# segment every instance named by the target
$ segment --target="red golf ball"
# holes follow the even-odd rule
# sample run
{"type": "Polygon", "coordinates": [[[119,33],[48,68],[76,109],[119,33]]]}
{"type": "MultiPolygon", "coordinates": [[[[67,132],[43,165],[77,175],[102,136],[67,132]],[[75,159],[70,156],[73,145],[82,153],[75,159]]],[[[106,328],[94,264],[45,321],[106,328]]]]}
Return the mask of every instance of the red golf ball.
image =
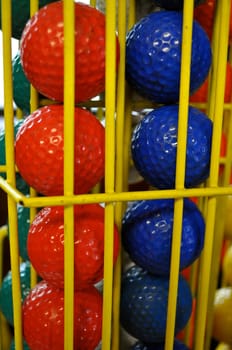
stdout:
{"type": "MultiPolygon", "coordinates": [[[[43,95],[58,101],[63,101],[64,59],[64,35],[63,12],[63,1],[58,1],[42,8],[29,20],[23,32],[21,40],[21,54],[22,66],[26,76],[33,86],[43,95]]],[[[88,100],[104,91],[105,87],[105,15],[95,8],[85,4],[79,3],[75,3],[75,101],[78,102],[88,100]]],[[[119,55],[119,46],[116,34],[117,54],[116,64],[118,63],[119,55]]]]}
{"type": "MultiPolygon", "coordinates": [[[[210,40],[212,39],[213,30],[215,18],[216,1],[214,0],[206,0],[206,1],[196,7],[194,11],[194,17],[201,25],[205,30],[210,40]]],[[[231,42],[232,36],[232,6],[231,9],[230,18],[229,35],[229,39],[231,42]]]]}
{"type": "MultiPolygon", "coordinates": [[[[31,350],[64,350],[64,291],[50,286],[46,281],[40,281],[31,291],[24,301],[23,308],[23,335],[28,345],[31,350]]],[[[95,287],[90,287],[84,291],[77,291],[74,295],[74,350],[94,350],[101,340],[102,320],[102,297],[95,287]]]]}
{"type": "MultiPolygon", "coordinates": [[[[31,225],[29,231],[27,244],[29,257],[31,262],[35,269],[41,277],[49,282],[56,287],[63,288],[64,284],[64,211],[63,207],[44,207],[37,215],[31,225]]],[[[103,279],[104,253],[104,208],[97,204],[90,204],[88,205],[76,205],[74,208],[74,217],[75,221],[74,228],[74,255],[75,277],[75,289],[85,288],[86,286],[95,284],[103,279]]],[[[117,228],[118,227],[114,226],[114,246],[113,263],[117,258],[119,250],[119,238],[117,228]]]]}
{"type": "MultiPolygon", "coordinates": [[[[203,84],[201,85],[199,89],[197,89],[195,93],[190,96],[190,102],[197,103],[206,103],[208,98],[208,92],[209,88],[208,87],[209,83],[209,79],[207,78],[203,84]]],[[[225,90],[224,101],[225,103],[229,103],[231,102],[232,94],[232,66],[228,61],[226,68],[226,75],[225,90]]]]}
{"type": "MultiPolygon", "coordinates": [[[[20,128],[16,136],[15,147],[15,151],[16,163],[20,173],[24,180],[39,193],[46,195],[63,195],[63,169],[64,153],[63,149],[64,145],[63,130],[63,105],[49,105],[41,108],[32,113],[25,121],[20,128]]],[[[87,110],[79,108],[75,108],[75,166],[75,193],[86,193],[104,177],[104,141],[105,129],[95,116],[87,110]]]]}

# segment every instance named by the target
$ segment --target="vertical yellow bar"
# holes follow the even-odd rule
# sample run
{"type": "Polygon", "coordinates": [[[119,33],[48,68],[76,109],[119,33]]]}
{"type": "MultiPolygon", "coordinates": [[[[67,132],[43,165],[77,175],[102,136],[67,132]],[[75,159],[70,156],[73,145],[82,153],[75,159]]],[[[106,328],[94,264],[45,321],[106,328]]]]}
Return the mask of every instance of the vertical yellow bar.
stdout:
{"type": "MultiPolygon", "coordinates": [[[[30,112],[32,112],[38,108],[38,93],[35,88],[31,85],[30,86],[30,112]]],[[[39,7],[39,0],[30,0],[30,17],[31,17],[38,11],[39,7]]],[[[31,284],[31,288],[32,288],[36,285],[37,281],[37,274],[32,265],[31,267],[30,278],[31,284]]],[[[30,208],[30,222],[32,222],[36,214],[36,208],[30,208]]],[[[30,188],[30,196],[35,196],[37,195],[36,191],[32,188],[30,188]]]]}
{"type": "MultiPolygon", "coordinates": [[[[38,108],[38,93],[35,88],[31,85],[30,88],[30,111],[32,112],[38,108]]],[[[30,15],[31,17],[38,11],[39,7],[39,0],[30,0],[30,15]]]]}
{"type": "MultiPolygon", "coordinates": [[[[75,10],[75,4],[73,0],[63,0],[64,26],[64,195],[67,196],[72,195],[74,191],[74,137],[75,123],[74,118],[75,98],[75,94],[74,90],[75,86],[75,10]]],[[[65,350],[73,350],[74,316],[74,206],[64,206],[64,275],[65,279],[64,294],[64,336],[65,350]]]]}
{"type": "MultiPolygon", "coordinates": [[[[116,40],[114,40],[115,36],[116,20],[116,4],[115,0],[106,0],[106,66],[105,71],[106,75],[105,86],[106,130],[105,137],[105,191],[108,193],[114,193],[115,169],[115,116],[116,74],[116,40]]],[[[114,203],[107,203],[105,207],[105,218],[104,263],[104,276],[103,299],[103,312],[102,335],[102,350],[109,350],[111,346],[112,324],[112,294],[113,290],[112,286],[113,282],[113,237],[114,215],[114,203]]]]}
{"type": "MultiPolygon", "coordinates": [[[[118,35],[120,46],[120,61],[118,71],[117,98],[117,107],[116,130],[116,165],[115,188],[116,192],[122,192],[124,188],[123,185],[123,153],[125,152],[124,145],[124,128],[125,106],[125,47],[126,25],[126,0],[118,0],[118,35]]],[[[121,254],[120,254],[114,270],[113,297],[114,302],[113,305],[113,311],[112,346],[112,350],[119,350],[120,325],[120,316],[119,312],[120,308],[120,296],[121,274],[121,254]]],[[[121,225],[123,206],[123,202],[117,202],[115,208],[115,219],[119,232],[121,229],[121,225]]]]}
{"type": "Polygon", "coordinates": [[[129,29],[135,24],[136,18],[136,1],[134,0],[129,0],[130,6],[130,8],[128,16],[128,29],[129,29]]]}
{"type": "MultiPolygon", "coordinates": [[[[16,187],[15,171],[14,148],[14,121],[13,98],[12,80],[11,51],[11,1],[2,1],[1,5],[2,21],[3,47],[3,68],[4,90],[4,112],[6,152],[7,180],[11,186],[16,187]]],[[[22,350],[22,323],[21,300],[21,289],[20,285],[19,262],[18,234],[17,219],[17,211],[16,204],[12,198],[8,195],[8,214],[9,226],[11,234],[9,238],[10,242],[10,254],[12,277],[12,287],[13,309],[14,317],[15,345],[18,350],[22,350]]]]}
{"type": "MultiPolygon", "coordinates": [[[[212,81],[216,80],[216,84],[212,83],[212,88],[216,90],[211,92],[210,100],[210,104],[213,103],[214,109],[209,108],[212,114],[210,116],[214,123],[214,129],[212,141],[209,187],[218,187],[218,170],[219,162],[223,112],[224,104],[224,99],[226,67],[228,47],[229,16],[230,12],[230,0],[223,0],[218,2],[217,15],[220,19],[215,23],[220,27],[215,29],[219,34],[216,39],[220,41],[216,45],[218,48],[213,66],[215,63],[214,72],[215,75],[212,75],[212,81]]],[[[205,248],[202,255],[201,261],[198,292],[198,299],[196,311],[196,319],[195,342],[194,349],[199,350],[206,350],[209,346],[209,342],[205,343],[206,318],[208,317],[207,312],[208,303],[212,298],[214,291],[210,283],[210,279],[216,278],[210,274],[214,271],[214,259],[212,259],[214,248],[220,249],[222,237],[217,237],[214,235],[215,231],[215,219],[217,207],[217,197],[212,197],[208,199],[208,205],[206,217],[205,248]]]]}
{"type": "MultiPolygon", "coordinates": [[[[193,0],[189,1],[184,1],[182,32],[182,48],[181,61],[180,84],[179,112],[178,125],[178,139],[176,169],[176,189],[184,189],[185,174],[186,154],[187,129],[188,123],[188,105],[189,97],[190,75],[191,52],[192,48],[192,38],[193,0]]],[[[172,248],[170,272],[170,278],[168,302],[167,322],[166,329],[165,350],[172,350],[173,348],[176,312],[176,304],[178,288],[180,253],[182,229],[183,209],[183,198],[179,198],[175,200],[174,209],[173,235],[172,242],[172,248]]]]}

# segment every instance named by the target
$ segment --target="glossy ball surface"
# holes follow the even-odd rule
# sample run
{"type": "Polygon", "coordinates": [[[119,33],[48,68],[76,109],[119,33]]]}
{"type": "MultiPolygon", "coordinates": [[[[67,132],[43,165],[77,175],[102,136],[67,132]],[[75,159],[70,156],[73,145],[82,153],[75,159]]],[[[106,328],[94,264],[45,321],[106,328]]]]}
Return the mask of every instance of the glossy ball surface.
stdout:
{"type": "MultiPolygon", "coordinates": [[[[147,200],[135,202],[128,208],[123,218],[122,225],[122,242],[125,249],[128,253],[131,259],[138,265],[142,267],[152,274],[161,275],[169,275],[170,271],[171,251],[174,210],[174,200],[170,199],[160,199],[156,200],[147,200]]],[[[181,254],[180,257],[180,271],[192,264],[199,256],[203,248],[204,243],[205,225],[203,217],[196,205],[191,201],[187,199],[184,202],[182,229],[181,254]]]]}
{"type": "MultiPolygon", "coordinates": [[[[64,291],[50,286],[47,282],[42,281],[33,288],[28,296],[25,300],[23,306],[23,331],[24,337],[30,349],[37,350],[64,350],[64,291]]],[[[102,297],[95,287],[90,287],[83,291],[75,292],[74,297],[74,350],[94,350],[98,344],[101,338],[102,320],[102,297]]]]}
{"type": "Polygon", "coordinates": [[[223,287],[216,290],[215,294],[213,310],[213,320],[212,333],[212,337],[218,341],[223,342],[228,344],[232,344],[232,335],[231,331],[232,327],[232,319],[231,315],[232,305],[232,286],[228,287],[223,287]]]}
{"type": "MultiPolygon", "coordinates": [[[[165,348],[165,344],[164,342],[160,343],[146,344],[139,342],[138,342],[132,346],[131,349],[132,350],[164,350],[165,348]]],[[[174,350],[189,350],[189,348],[184,344],[178,340],[174,340],[173,349],[174,350]]]]}
{"type": "MultiPolygon", "coordinates": [[[[0,307],[1,311],[10,325],[14,325],[13,313],[13,309],[12,288],[12,275],[11,270],[10,270],[3,279],[0,290],[0,307]]],[[[23,303],[24,300],[29,293],[30,291],[30,264],[28,261],[20,264],[20,273],[21,295],[21,302],[23,303]]]]}
{"type": "MultiPolygon", "coordinates": [[[[126,78],[130,86],[142,96],[157,103],[161,103],[168,104],[177,102],[179,98],[180,72],[182,31],[182,13],[174,11],[157,11],[151,13],[136,23],[134,27],[128,32],[126,40],[126,78]]],[[[193,29],[190,87],[190,94],[199,88],[206,78],[210,69],[212,56],[209,39],[199,24],[194,21],[193,29]]]]}
{"type": "MultiPolygon", "coordinates": [[[[30,1],[28,0],[19,0],[21,1],[15,0],[11,0],[11,4],[12,28],[12,37],[16,39],[20,39],[24,28],[26,24],[30,17],[30,1]]],[[[39,0],[38,3],[39,8],[40,8],[48,4],[57,1],[55,0],[39,0]]],[[[2,0],[0,0],[0,28],[2,28],[1,17],[1,4],[2,0]]]]}
{"type": "MultiPolygon", "coordinates": [[[[166,9],[169,10],[179,10],[183,9],[183,0],[155,0],[156,5],[166,9]]],[[[205,1],[203,0],[194,0],[194,5],[196,6],[205,1]]]]}
{"type": "MultiPolygon", "coordinates": [[[[37,214],[30,227],[28,237],[27,247],[30,260],[35,269],[41,277],[49,282],[53,285],[60,288],[64,288],[64,211],[63,207],[45,207],[37,214]]],[[[103,279],[104,253],[104,208],[97,204],[91,204],[87,205],[79,205],[74,208],[74,254],[75,286],[78,289],[95,284],[103,279]]],[[[119,251],[119,238],[117,229],[115,225],[114,230],[114,262],[116,261],[119,251]]]]}
{"type": "MultiPolygon", "coordinates": [[[[16,163],[20,173],[24,180],[39,193],[46,195],[63,195],[63,163],[64,159],[63,114],[64,114],[63,105],[51,105],[40,108],[27,117],[21,128],[18,130],[15,145],[15,153],[16,163]]],[[[86,193],[102,179],[104,175],[104,146],[105,129],[94,115],[85,109],[79,108],[75,108],[75,150],[74,161],[75,193],[86,193]]]]}
{"type": "MultiPolygon", "coordinates": [[[[0,165],[5,165],[6,163],[6,154],[5,135],[5,129],[1,129],[3,130],[0,130],[0,165]]],[[[18,190],[24,194],[28,194],[29,192],[29,187],[27,183],[24,180],[21,175],[17,172],[16,175],[16,186],[18,190]]],[[[23,124],[24,120],[15,120],[14,123],[14,137],[16,137],[16,135],[22,124],[23,124]]],[[[6,178],[6,173],[4,172],[5,173],[0,173],[0,177],[1,175],[5,180],[6,178]]]]}
{"type": "MultiPolygon", "coordinates": [[[[178,105],[168,105],[153,110],[145,116],[143,120],[136,126],[132,134],[131,149],[132,156],[135,166],[139,172],[150,185],[162,189],[175,188],[176,156],[177,149],[178,117],[178,105]]],[[[185,181],[185,187],[193,187],[198,185],[205,181],[209,175],[211,147],[212,129],[212,122],[204,113],[193,107],[189,107],[189,113],[187,135],[186,160],[185,181]]]]}
{"type": "MultiPolygon", "coordinates": [[[[160,277],[150,274],[145,270],[136,266],[132,266],[123,274],[122,281],[120,313],[121,325],[129,334],[141,341],[147,343],[152,343],[163,342],[165,338],[167,314],[167,309],[169,282],[169,279],[165,277],[160,277]]],[[[190,289],[186,281],[180,276],[179,280],[178,291],[176,317],[175,333],[176,333],[183,329],[187,323],[191,314],[192,306],[192,298],[190,289]]]]}
{"type": "MultiPolygon", "coordinates": [[[[21,51],[22,65],[25,73],[28,79],[35,88],[43,95],[51,99],[59,101],[63,101],[64,65],[64,35],[63,12],[63,1],[58,1],[45,7],[38,11],[28,23],[23,32],[21,42],[21,51]]],[[[75,6],[75,102],[85,101],[90,99],[101,93],[105,90],[105,15],[101,12],[93,7],[77,2],[75,6]]],[[[119,49],[118,42],[115,34],[115,38],[117,45],[117,65],[119,54],[119,49]]]]}

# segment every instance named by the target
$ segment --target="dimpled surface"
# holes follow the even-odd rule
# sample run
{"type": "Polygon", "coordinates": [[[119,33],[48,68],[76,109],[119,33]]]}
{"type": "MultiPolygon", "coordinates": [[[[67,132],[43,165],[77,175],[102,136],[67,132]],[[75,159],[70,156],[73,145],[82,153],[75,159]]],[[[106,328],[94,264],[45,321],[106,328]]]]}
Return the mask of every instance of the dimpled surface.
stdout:
{"type": "MultiPolygon", "coordinates": [[[[168,10],[179,10],[183,8],[183,0],[155,0],[156,5],[164,8],[168,10]]],[[[203,0],[195,0],[194,2],[195,6],[205,1],[203,0]]]]}
{"type": "MultiPolygon", "coordinates": [[[[64,81],[63,66],[64,36],[63,31],[63,3],[58,1],[43,8],[29,21],[22,35],[21,44],[21,55],[23,68],[28,79],[37,90],[42,94],[52,99],[63,101],[63,79],[64,81]]],[[[75,38],[75,76],[76,80],[75,91],[75,101],[78,102],[87,100],[103,92],[105,88],[105,15],[98,10],[88,5],[80,3],[75,3],[75,19],[76,23],[75,38]]]]}
{"type": "MultiPolygon", "coordinates": [[[[133,202],[132,206],[127,209],[122,222],[122,241],[125,249],[129,254],[130,258],[138,265],[152,273],[159,275],[168,275],[170,271],[171,248],[174,210],[174,201],[168,199],[158,200],[133,202]]],[[[187,198],[184,202],[181,249],[180,264],[180,270],[190,265],[199,256],[204,244],[204,236],[205,226],[203,217],[195,204],[187,198]]]]}
{"type": "MultiPolygon", "coordinates": [[[[42,194],[47,195],[59,195],[63,194],[63,130],[63,105],[51,105],[40,108],[28,116],[21,128],[18,131],[15,144],[15,151],[16,163],[19,169],[20,174],[28,184],[42,194]]],[[[75,158],[74,162],[75,174],[75,193],[86,193],[104,177],[104,141],[105,129],[93,114],[84,109],[79,108],[75,108],[75,158]]]]}
{"type": "MultiPolygon", "coordinates": [[[[64,284],[64,212],[62,207],[44,207],[36,216],[30,227],[28,237],[28,254],[32,264],[41,277],[58,287],[63,288],[64,284]]],[[[75,243],[74,250],[75,282],[75,287],[79,289],[96,283],[103,278],[104,250],[104,208],[97,204],[75,206],[74,211],[75,211],[74,238],[75,243]]],[[[114,230],[114,263],[119,253],[119,241],[117,229],[115,225],[114,230]]]]}
{"type": "MultiPolygon", "coordinates": [[[[16,39],[20,39],[21,35],[26,24],[30,17],[30,0],[11,0],[11,5],[12,11],[11,16],[12,14],[12,37],[16,39]]],[[[39,0],[38,3],[39,8],[43,7],[47,4],[48,4],[53,2],[57,0],[39,0]]],[[[1,17],[1,4],[2,0],[0,0],[0,28],[2,28],[1,17]]]]}
{"type": "MultiPolygon", "coordinates": [[[[4,278],[0,289],[0,308],[7,321],[12,325],[14,324],[13,315],[13,309],[12,288],[12,276],[11,269],[4,278]]],[[[20,273],[21,295],[21,303],[26,297],[30,291],[30,264],[28,261],[20,264],[20,273]]]]}
{"type": "MultiPolygon", "coordinates": [[[[25,339],[28,344],[30,349],[35,350],[64,350],[64,294],[63,290],[51,287],[47,282],[43,281],[34,287],[24,302],[23,307],[23,331],[25,339]]],[[[83,291],[75,292],[74,297],[74,350],[94,350],[98,344],[101,338],[102,308],[102,296],[94,287],[90,287],[83,291]]]]}
{"type": "MultiPolygon", "coordinates": [[[[131,349],[132,350],[164,350],[165,348],[165,344],[163,341],[162,343],[146,344],[139,342],[138,342],[132,346],[131,349]]],[[[173,350],[188,350],[189,348],[184,344],[178,340],[174,340],[174,343],[173,350]]]]}
{"type": "MultiPolygon", "coordinates": [[[[181,53],[182,27],[182,14],[174,11],[164,11],[164,10],[151,13],[139,21],[135,25],[128,33],[126,40],[126,78],[128,82],[140,95],[158,103],[170,103],[177,102],[179,98],[180,71],[181,53]]],[[[190,93],[194,92],[204,81],[208,74],[211,64],[211,51],[209,39],[204,31],[196,21],[193,24],[192,55],[190,85],[190,93]]]]}
{"type": "MultiPolygon", "coordinates": [[[[0,130],[0,165],[4,165],[6,164],[6,160],[5,141],[5,129],[1,129],[3,130],[0,130]]],[[[18,190],[25,194],[29,193],[29,187],[18,172],[16,174],[16,186],[18,190]]],[[[14,123],[14,136],[15,138],[18,131],[22,124],[23,124],[24,120],[15,120],[14,123]]],[[[5,180],[6,178],[6,174],[4,173],[0,173],[0,177],[1,175],[5,180]]]]}
{"type": "MultiPolygon", "coordinates": [[[[139,172],[149,184],[160,189],[169,188],[174,188],[175,184],[176,158],[178,123],[178,105],[170,105],[168,106],[163,106],[154,110],[147,114],[144,118],[135,128],[132,136],[131,145],[131,150],[134,164],[139,172]]],[[[208,178],[209,174],[211,146],[212,132],[212,122],[204,113],[193,107],[189,107],[189,112],[187,136],[186,164],[185,183],[185,187],[193,187],[199,185],[208,178]]]]}
{"type": "MultiPolygon", "coordinates": [[[[133,266],[124,273],[122,279],[121,300],[120,311],[121,325],[128,333],[143,342],[150,343],[163,342],[165,338],[168,294],[169,282],[168,278],[155,276],[150,274],[145,270],[137,266],[133,266]]],[[[190,289],[186,281],[180,276],[179,280],[177,301],[176,318],[175,333],[184,328],[190,317],[192,308],[192,298],[190,289]]]]}

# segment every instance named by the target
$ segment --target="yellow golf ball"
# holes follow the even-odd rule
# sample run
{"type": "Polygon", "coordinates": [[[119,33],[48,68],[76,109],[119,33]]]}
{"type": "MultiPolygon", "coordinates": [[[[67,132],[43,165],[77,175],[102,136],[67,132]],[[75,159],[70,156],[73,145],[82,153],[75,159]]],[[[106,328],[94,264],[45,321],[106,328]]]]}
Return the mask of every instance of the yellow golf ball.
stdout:
{"type": "Polygon", "coordinates": [[[212,334],[213,338],[217,340],[228,344],[232,344],[232,287],[225,287],[217,290],[215,294],[214,302],[213,319],[213,325],[212,334]]]}
{"type": "Polygon", "coordinates": [[[230,347],[231,346],[225,343],[220,343],[216,348],[215,350],[232,350],[232,348],[230,347]]]}

